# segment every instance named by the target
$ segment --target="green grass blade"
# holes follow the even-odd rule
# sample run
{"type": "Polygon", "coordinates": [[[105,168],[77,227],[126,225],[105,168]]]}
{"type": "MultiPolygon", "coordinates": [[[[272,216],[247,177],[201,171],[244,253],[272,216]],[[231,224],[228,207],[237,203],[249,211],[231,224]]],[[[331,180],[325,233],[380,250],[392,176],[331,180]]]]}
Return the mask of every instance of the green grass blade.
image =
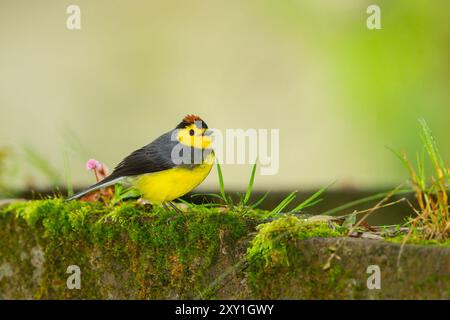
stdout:
{"type": "Polygon", "coordinates": [[[249,182],[245,196],[243,200],[243,205],[246,205],[248,202],[250,198],[253,186],[254,183],[256,170],[257,166],[257,162],[255,162],[252,168],[252,170],[249,182]]]}
{"type": "Polygon", "coordinates": [[[229,195],[228,198],[227,204],[232,208],[234,207],[234,203],[233,199],[231,195],[229,195]]]}
{"type": "Polygon", "coordinates": [[[405,167],[409,170],[408,163],[405,159],[403,155],[398,151],[388,146],[385,146],[385,148],[386,148],[390,151],[402,162],[405,167]]]}
{"type": "Polygon", "coordinates": [[[131,198],[136,198],[141,196],[141,194],[139,190],[132,188],[130,188],[120,194],[120,200],[125,200],[131,198]]]}
{"type": "Polygon", "coordinates": [[[112,198],[110,200],[110,205],[116,205],[120,200],[120,194],[122,191],[122,185],[119,183],[114,185],[114,194],[112,198]]]}
{"type": "Polygon", "coordinates": [[[298,212],[307,207],[309,207],[313,205],[312,203],[316,204],[315,200],[331,186],[334,182],[320,189],[311,196],[304,201],[292,210],[294,212],[298,212]]]}
{"type": "Polygon", "coordinates": [[[417,161],[418,173],[418,177],[421,190],[426,188],[426,176],[425,165],[424,152],[419,152],[421,153],[417,153],[417,161]]]}
{"type": "Polygon", "coordinates": [[[217,169],[219,181],[220,190],[220,194],[222,198],[225,202],[225,203],[229,203],[228,202],[225,192],[225,189],[223,175],[221,167],[219,163],[217,161],[216,166],[217,164],[217,169]]]}
{"type": "Polygon", "coordinates": [[[303,207],[302,209],[303,209],[314,206],[315,205],[323,201],[323,199],[319,198],[321,199],[314,200],[316,201],[311,202],[303,207]]]}
{"type": "Polygon", "coordinates": [[[296,198],[296,192],[298,191],[293,191],[280,202],[270,213],[271,214],[275,214],[279,213],[296,198]]]}
{"type": "Polygon", "coordinates": [[[258,207],[267,197],[269,193],[270,192],[266,192],[262,197],[250,206],[253,209],[258,207]]]}
{"type": "MultiPolygon", "coordinates": [[[[344,210],[355,207],[355,206],[381,199],[392,193],[392,191],[388,191],[390,192],[384,192],[376,194],[356,200],[350,202],[337,207],[326,211],[321,214],[323,215],[332,215],[343,210],[344,210]]],[[[400,189],[396,191],[393,195],[402,194],[406,194],[411,193],[414,191],[410,189],[400,189]]]]}
{"type": "Polygon", "coordinates": [[[243,205],[244,196],[238,191],[237,190],[236,194],[238,201],[237,203],[243,205]]]}
{"type": "Polygon", "coordinates": [[[189,208],[193,208],[195,205],[181,198],[178,198],[178,202],[179,201],[184,204],[188,206],[189,208]]]}
{"type": "Polygon", "coordinates": [[[441,172],[440,173],[444,175],[448,182],[450,179],[450,174],[447,169],[438,148],[436,140],[434,138],[431,130],[424,119],[422,117],[419,121],[422,130],[421,134],[421,138],[424,144],[428,154],[430,158],[434,164],[437,170],[439,168],[441,172]]]}

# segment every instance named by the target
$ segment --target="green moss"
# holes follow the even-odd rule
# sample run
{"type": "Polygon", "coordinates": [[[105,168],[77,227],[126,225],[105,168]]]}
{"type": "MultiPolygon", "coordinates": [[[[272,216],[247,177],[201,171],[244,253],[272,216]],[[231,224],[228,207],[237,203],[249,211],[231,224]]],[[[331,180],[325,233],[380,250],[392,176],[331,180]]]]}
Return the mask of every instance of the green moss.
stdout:
{"type": "MultiPolygon", "coordinates": [[[[61,199],[44,200],[15,203],[0,210],[0,223],[11,228],[2,230],[2,237],[8,250],[0,250],[0,261],[7,261],[15,266],[15,272],[33,273],[36,269],[30,258],[19,260],[17,252],[21,251],[30,257],[33,250],[41,250],[45,259],[38,282],[23,283],[24,287],[34,287],[35,298],[98,298],[116,292],[127,292],[132,298],[190,298],[194,297],[213,298],[217,291],[214,270],[222,274],[224,266],[228,267],[240,262],[242,256],[233,253],[237,246],[242,246],[240,252],[244,251],[256,229],[257,233],[247,250],[247,260],[252,262],[263,261],[263,266],[279,263],[290,264],[286,252],[291,241],[315,237],[333,237],[342,235],[339,231],[332,230],[326,222],[309,223],[292,216],[284,216],[255,228],[270,215],[266,211],[252,210],[224,211],[223,209],[194,206],[187,212],[179,214],[158,207],[144,206],[129,201],[111,207],[100,203],[74,201],[66,202],[61,199]],[[77,264],[83,272],[84,291],[68,290],[65,285],[67,265],[77,264]],[[124,272],[118,273],[118,268],[124,272]]],[[[2,286],[13,285],[3,281],[2,286]]]]}
{"type": "MultiPolygon", "coordinates": [[[[61,198],[11,204],[0,210],[0,236],[2,243],[0,254],[0,298],[97,299],[110,297],[127,299],[252,298],[376,298],[380,293],[367,293],[365,268],[369,264],[386,263],[374,261],[364,250],[352,251],[352,246],[338,252],[335,240],[303,240],[313,238],[331,238],[344,236],[346,230],[328,221],[308,221],[293,215],[277,215],[273,221],[267,222],[268,212],[241,208],[231,210],[194,206],[184,213],[169,212],[159,207],[144,206],[133,202],[125,202],[113,206],[78,201],[64,202],[61,198]],[[68,265],[78,265],[82,272],[82,290],[68,290],[66,286],[68,265]],[[343,259],[336,258],[326,272],[322,268],[333,251],[343,259]]],[[[381,269],[397,275],[395,264],[398,251],[381,246],[372,250],[374,260],[385,254],[385,248],[392,251],[388,265],[381,269]]],[[[430,291],[432,286],[447,289],[440,276],[414,282],[417,288],[430,291]]],[[[432,296],[442,297],[442,292],[435,291],[432,296]]],[[[410,262],[413,267],[419,264],[410,262]]]]}
{"type": "MultiPolygon", "coordinates": [[[[441,246],[446,247],[450,247],[450,239],[448,239],[444,241],[440,241],[428,239],[424,239],[423,235],[420,234],[416,232],[411,234],[408,238],[406,242],[407,244],[424,245],[441,246]]],[[[406,235],[402,234],[403,235],[394,236],[396,237],[385,238],[386,241],[394,243],[399,243],[399,244],[403,243],[406,237],[406,235]]]]}
{"type": "Polygon", "coordinates": [[[319,252],[306,252],[298,247],[304,240],[312,238],[331,238],[343,236],[344,232],[343,228],[326,221],[308,221],[289,215],[258,226],[258,233],[252,241],[247,251],[248,262],[247,275],[252,291],[262,298],[292,298],[300,296],[307,299],[319,296],[325,298],[331,293],[335,292],[336,288],[344,288],[349,282],[349,276],[340,265],[334,265],[327,271],[323,271],[319,252]],[[315,265],[311,266],[309,261],[314,260],[315,265]],[[311,258],[312,255],[318,258],[311,258]]]}
{"type": "Polygon", "coordinates": [[[127,286],[131,296],[141,298],[161,298],[170,296],[190,298],[201,292],[214,292],[207,288],[213,280],[207,272],[212,265],[223,259],[220,252],[247,236],[266,215],[266,212],[253,211],[249,214],[227,212],[199,206],[185,213],[168,212],[158,207],[145,206],[127,202],[111,207],[96,203],[74,201],[66,202],[61,199],[44,200],[16,203],[0,211],[0,222],[13,226],[9,232],[3,231],[3,239],[8,239],[8,250],[0,250],[0,260],[12,261],[21,272],[31,268],[25,268],[24,263],[11,256],[6,256],[6,252],[29,251],[33,248],[21,248],[19,243],[30,243],[43,249],[46,260],[41,283],[36,284],[38,288],[38,297],[44,298],[62,294],[77,298],[77,291],[70,291],[65,289],[66,269],[69,264],[77,264],[83,271],[83,281],[89,293],[84,292],[79,296],[95,298],[99,297],[104,287],[99,284],[99,269],[104,274],[111,270],[111,274],[117,273],[115,267],[124,266],[123,279],[108,280],[112,286],[127,286]],[[28,235],[37,237],[32,242],[28,235]]]}
{"type": "Polygon", "coordinates": [[[258,226],[258,232],[247,251],[248,258],[251,263],[258,264],[263,261],[266,268],[273,265],[282,264],[289,265],[289,261],[287,258],[287,247],[294,241],[317,237],[325,238],[328,237],[337,237],[343,235],[342,230],[333,224],[331,228],[329,223],[321,221],[313,222],[309,222],[294,216],[285,216],[268,223],[262,224],[258,226]]]}

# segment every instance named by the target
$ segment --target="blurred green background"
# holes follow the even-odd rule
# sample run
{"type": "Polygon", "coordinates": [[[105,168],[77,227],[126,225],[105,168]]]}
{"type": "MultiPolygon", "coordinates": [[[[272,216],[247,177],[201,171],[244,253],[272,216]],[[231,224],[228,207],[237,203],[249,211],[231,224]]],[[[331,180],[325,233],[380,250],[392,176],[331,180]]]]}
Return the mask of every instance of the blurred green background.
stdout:
{"type": "MultiPolygon", "coordinates": [[[[401,164],[385,146],[414,153],[421,148],[417,118],[424,117],[432,128],[446,158],[450,159],[450,145],[447,139],[450,116],[450,1],[364,1],[358,0],[308,1],[270,0],[226,1],[197,0],[185,1],[120,1],[104,0],[48,1],[2,0],[0,5],[0,147],[6,155],[0,173],[3,185],[16,188],[42,188],[53,184],[83,186],[93,182],[93,176],[83,167],[88,158],[95,158],[112,167],[130,152],[171,129],[188,113],[200,114],[213,128],[280,128],[280,171],[275,176],[256,176],[256,189],[305,189],[320,186],[336,180],[335,188],[382,188],[400,183],[408,177],[401,164]],[[81,7],[81,30],[70,31],[66,27],[66,7],[75,3],[81,7]],[[381,6],[382,30],[368,30],[366,9],[371,3],[381,6]]],[[[239,189],[246,187],[250,165],[225,165],[223,169],[227,187],[239,189]]],[[[205,189],[217,188],[217,178],[214,172],[201,187],[205,189]]]]}

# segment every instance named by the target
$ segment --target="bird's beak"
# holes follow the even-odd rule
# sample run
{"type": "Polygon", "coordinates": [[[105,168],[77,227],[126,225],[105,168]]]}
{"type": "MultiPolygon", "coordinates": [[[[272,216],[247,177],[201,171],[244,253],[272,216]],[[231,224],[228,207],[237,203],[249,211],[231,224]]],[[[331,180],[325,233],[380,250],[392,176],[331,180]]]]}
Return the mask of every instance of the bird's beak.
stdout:
{"type": "Polygon", "coordinates": [[[207,130],[202,134],[205,136],[211,136],[213,132],[212,130],[207,130]]]}

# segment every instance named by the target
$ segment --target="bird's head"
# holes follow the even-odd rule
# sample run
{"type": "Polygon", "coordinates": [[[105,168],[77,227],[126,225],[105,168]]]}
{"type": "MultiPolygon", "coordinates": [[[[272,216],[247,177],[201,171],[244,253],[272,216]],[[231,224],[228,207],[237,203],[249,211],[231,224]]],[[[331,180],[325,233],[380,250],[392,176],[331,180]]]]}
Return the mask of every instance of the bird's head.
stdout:
{"type": "Polygon", "coordinates": [[[176,128],[177,132],[177,140],[181,143],[190,147],[201,149],[207,149],[211,147],[212,142],[211,133],[208,129],[207,124],[198,116],[190,114],[184,117],[182,121],[178,124],[176,128]]]}

